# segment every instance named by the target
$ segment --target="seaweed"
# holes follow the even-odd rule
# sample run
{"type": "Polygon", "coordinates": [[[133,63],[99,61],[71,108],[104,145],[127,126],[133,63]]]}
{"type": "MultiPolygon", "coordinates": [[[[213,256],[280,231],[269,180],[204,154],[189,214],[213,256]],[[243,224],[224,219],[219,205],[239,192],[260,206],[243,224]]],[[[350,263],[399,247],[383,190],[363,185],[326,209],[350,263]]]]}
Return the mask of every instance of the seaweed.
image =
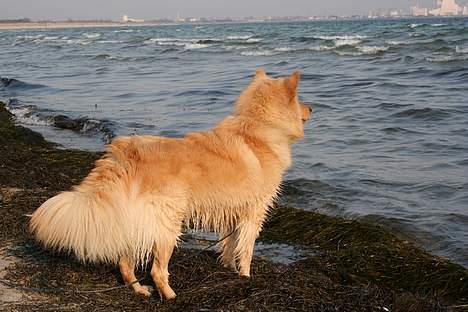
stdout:
{"type": "MultiPolygon", "coordinates": [[[[426,311],[462,310],[466,306],[468,289],[466,269],[447,260],[429,254],[412,243],[377,225],[357,220],[348,220],[286,207],[275,207],[261,235],[260,240],[286,243],[314,251],[307,258],[289,265],[278,264],[255,257],[252,264],[253,278],[245,279],[222,267],[213,251],[198,252],[184,249],[177,249],[170,263],[171,283],[179,296],[173,301],[162,302],[156,293],[150,300],[137,297],[128,289],[88,294],[77,293],[72,290],[99,289],[123,284],[117,268],[107,265],[85,265],[75,260],[72,255],[45,250],[34,242],[28,230],[28,218],[24,215],[33,212],[44,200],[78,183],[89,171],[102,154],[75,150],[65,150],[47,141],[39,134],[15,124],[13,118],[0,102],[0,260],[3,255],[14,256],[17,261],[8,267],[4,280],[18,286],[25,296],[22,302],[0,302],[1,311],[36,311],[53,310],[96,311],[123,310],[140,311],[158,310],[166,311],[426,311]],[[71,290],[66,292],[26,291],[20,287],[63,289],[71,290]]],[[[139,277],[145,277],[144,284],[154,285],[145,268],[138,272],[139,277]]]]}

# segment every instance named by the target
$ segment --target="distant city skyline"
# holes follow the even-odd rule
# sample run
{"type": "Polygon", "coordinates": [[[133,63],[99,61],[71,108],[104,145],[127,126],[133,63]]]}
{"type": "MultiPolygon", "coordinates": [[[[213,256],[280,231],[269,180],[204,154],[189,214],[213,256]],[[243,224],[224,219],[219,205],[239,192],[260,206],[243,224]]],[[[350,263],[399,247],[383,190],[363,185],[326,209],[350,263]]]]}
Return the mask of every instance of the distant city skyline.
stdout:
{"type": "MultiPolygon", "coordinates": [[[[237,18],[251,16],[293,16],[364,15],[373,10],[381,8],[391,8],[403,10],[408,13],[411,7],[417,5],[432,8],[436,6],[436,0],[363,0],[358,3],[345,0],[329,0],[325,1],[303,0],[239,0],[235,1],[223,0],[135,0],[131,1],[119,0],[83,0],[79,1],[61,0],[0,0],[0,19],[30,18],[34,20],[98,19],[120,20],[124,14],[134,18],[140,18],[148,20],[162,18],[190,17],[225,18],[237,18]]],[[[468,5],[468,0],[457,0],[458,5],[468,5]]]]}

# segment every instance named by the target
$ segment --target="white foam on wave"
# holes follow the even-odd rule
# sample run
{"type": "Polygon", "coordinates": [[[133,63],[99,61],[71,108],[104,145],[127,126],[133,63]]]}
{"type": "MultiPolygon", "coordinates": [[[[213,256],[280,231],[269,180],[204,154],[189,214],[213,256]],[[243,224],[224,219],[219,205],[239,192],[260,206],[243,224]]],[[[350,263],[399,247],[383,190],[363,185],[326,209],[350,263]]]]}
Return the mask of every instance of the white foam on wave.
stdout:
{"type": "Polygon", "coordinates": [[[391,41],[387,41],[386,43],[391,46],[397,46],[406,45],[410,45],[411,43],[412,42],[402,41],[397,41],[389,40],[391,41]]]}
{"type": "Polygon", "coordinates": [[[42,118],[35,114],[33,108],[27,106],[23,107],[16,107],[6,106],[7,110],[14,115],[15,120],[20,123],[25,125],[38,126],[49,126],[53,124],[53,120],[46,118],[42,118]]]}
{"type": "Polygon", "coordinates": [[[432,63],[444,63],[460,61],[468,61],[468,55],[442,55],[440,56],[436,56],[426,57],[426,60],[432,63]]]}
{"type": "Polygon", "coordinates": [[[158,41],[157,44],[163,46],[185,46],[186,44],[182,42],[178,42],[174,41],[173,42],[169,41],[158,41]]]}
{"type": "Polygon", "coordinates": [[[332,36],[328,35],[321,35],[317,36],[312,37],[318,39],[323,40],[360,40],[368,38],[368,36],[356,35],[336,35],[332,36]]]}
{"type": "Polygon", "coordinates": [[[468,52],[468,47],[464,47],[456,46],[456,50],[455,48],[456,53],[461,54],[467,54],[468,52]]]}
{"type": "Polygon", "coordinates": [[[378,54],[386,51],[390,48],[389,47],[381,46],[361,46],[363,47],[358,47],[359,51],[361,51],[363,54],[372,55],[378,54]]]}
{"type": "Polygon", "coordinates": [[[70,44],[74,44],[87,45],[91,43],[91,41],[80,39],[68,39],[70,40],[66,40],[65,43],[70,44]]]}
{"type": "Polygon", "coordinates": [[[256,38],[250,38],[245,41],[248,43],[255,43],[260,42],[263,40],[256,38]]]}
{"type": "Polygon", "coordinates": [[[105,44],[114,43],[121,43],[124,41],[118,40],[99,40],[101,41],[97,41],[97,43],[105,44]]]}
{"type": "Polygon", "coordinates": [[[425,24],[421,23],[414,23],[407,25],[411,28],[415,28],[423,26],[440,27],[446,26],[448,24],[440,23],[425,24]]]}
{"type": "Polygon", "coordinates": [[[342,56],[356,56],[371,55],[375,55],[380,54],[384,52],[389,49],[389,47],[379,46],[364,46],[360,47],[357,47],[358,51],[345,51],[335,50],[334,52],[339,55],[342,56]]]}
{"type": "Polygon", "coordinates": [[[319,46],[309,47],[308,50],[313,51],[318,51],[318,52],[334,50],[337,47],[333,46],[328,46],[323,45],[319,46]]]}
{"type": "Polygon", "coordinates": [[[358,39],[353,39],[350,38],[346,39],[339,39],[335,40],[335,46],[339,47],[348,45],[350,46],[354,46],[362,42],[362,41],[358,39]]]}
{"type": "Polygon", "coordinates": [[[274,52],[269,50],[259,50],[257,51],[245,51],[240,53],[241,55],[246,56],[269,56],[274,55],[274,52]]]}
{"type": "Polygon", "coordinates": [[[99,37],[102,35],[99,33],[85,33],[82,35],[86,38],[90,39],[94,39],[99,37]]]}
{"type": "Polygon", "coordinates": [[[144,41],[144,44],[152,44],[165,45],[169,45],[182,46],[186,44],[180,39],[174,38],[151,38],[149,39],[144,41]]]}
{"type": "Polygon", "coordinates": [[[123,29],[121,30],[116,30],[113,32],[118,33],[128,33],[136,31],[132,29],[123,29]]]}
{"type": "Polygon", "coordinates": [[[43,43],[50,44],[75,44],[86,45],[92,43],[92,39],[88,38],[70,38],[66,36],[61,37],[59,36],[45,36],[40,34],[38,35],[29,36],[31,35],[17,36],[13,44],[13,46],[26,43],[30,43],[39,44],[43,43]]]}
{"type": "Polygon", "coordinates": [[[212,42],[219,42],[223,40],[216,38],[206,38],[202,39],[190,38],[150,38],[152,39],[145,40],[143,44],[157,44],[163,46],[182,46],[186,49],[200,49],[208,47],[212,45],[208,43],[202,43],[207,41],[212,42]]]}
{"type": "Polygon", "coordinates": [[[296,51],[296,49],[289,47],[277,47],[279,48],[275,48],[274,51],[281,52],[287,52],[296,51]]]}
{"type": "Polygon", "coordinates": [[[250,35],[232,35],[227,37],[228,40],[246,40],[251,38],[252,37],[254,36],[250,35]]]}
{"type": "Polygon", "coordinates": [[[234,50],[245,50],[251,48],[250,46],[244,45],[233,46],[227,45],[229,46],[223,46],[224,48],[225,49],[229,51],[234,50]]]}
{"type": "Polygon", "coordinates": [[[189,50],[202,49],[210,47],[212,45],[208,44],[192,43],[186,43],[184,47],[184,49],[189,50]]]}

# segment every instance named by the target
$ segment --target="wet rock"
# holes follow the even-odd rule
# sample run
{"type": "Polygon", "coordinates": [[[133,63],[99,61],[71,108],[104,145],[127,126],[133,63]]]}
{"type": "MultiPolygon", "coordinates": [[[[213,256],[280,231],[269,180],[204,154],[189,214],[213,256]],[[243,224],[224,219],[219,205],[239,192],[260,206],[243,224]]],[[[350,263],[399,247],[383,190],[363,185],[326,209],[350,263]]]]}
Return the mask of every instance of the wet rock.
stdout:
{"type": "Polygon", "coordinates": [[[82,121],[78,119],[76,120],[64,115],[58,115],[53,117],[53,122],[54,126],[62,129],[66,129],[75,131],[79,131],[82,129],[83,125],[83,121],[82,121]]]}

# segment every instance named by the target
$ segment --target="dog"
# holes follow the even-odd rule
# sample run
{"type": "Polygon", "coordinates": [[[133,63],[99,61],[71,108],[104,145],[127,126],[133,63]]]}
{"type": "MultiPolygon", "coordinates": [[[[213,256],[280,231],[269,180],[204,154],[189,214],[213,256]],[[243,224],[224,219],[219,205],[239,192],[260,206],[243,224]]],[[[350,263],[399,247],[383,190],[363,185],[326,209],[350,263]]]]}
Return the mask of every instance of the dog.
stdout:
{"type": "Polygon", "coordinates": [[[304,137],[304,124],[311,116],[311,107],[299,101],[297,91],[300,78],[299,72],[294,72],[291,76],[273,79],[262,69],[257,69],[255,76],[236,101],[234,113],[223,120],[212,130],[188,133],[182,138],[168,138],[156,136],[138,136],[118,137],[107,146],[105,155],[95,163],[95,167],[80,184],[47,200],[33,213],[29,228],[37,240],[47,247],[72,252],[82,261],[118,264],[125,283],[130,285],[137,294],[147,297],[151,295],[150,288],[137,282],[134,272],[136,266],[144,265],[153,259],[151,275],[162,299],[174,299],[176,294],[169,285],[168,263],[180,236],[184,222],[191,224],[195,229],[216,232],[222,237],[232,233],[220,243],[220,259],[223,265],[237,271],[241,276],[249,277],[255,241],[261,230],[267,215],[278,195],[284,172],[291,164],[291,144],[304,137]]]}

